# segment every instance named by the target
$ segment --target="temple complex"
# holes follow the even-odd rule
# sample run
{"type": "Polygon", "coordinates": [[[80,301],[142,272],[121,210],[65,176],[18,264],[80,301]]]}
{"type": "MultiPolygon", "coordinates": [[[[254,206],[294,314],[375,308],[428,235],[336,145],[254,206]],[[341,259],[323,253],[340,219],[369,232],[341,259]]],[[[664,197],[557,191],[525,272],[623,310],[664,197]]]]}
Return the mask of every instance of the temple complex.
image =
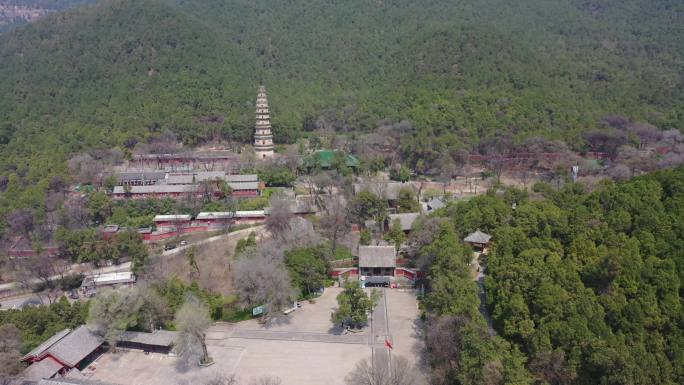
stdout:
{"type": "Polygon", "coordinates": [[[256,119],[254,141],[254,148],[258,159],[263,159],[273,157],[274,153],[274,149],[272,137],[268,103],[266,90],[263,85],[259,86],[256,104],[256,119]]]}

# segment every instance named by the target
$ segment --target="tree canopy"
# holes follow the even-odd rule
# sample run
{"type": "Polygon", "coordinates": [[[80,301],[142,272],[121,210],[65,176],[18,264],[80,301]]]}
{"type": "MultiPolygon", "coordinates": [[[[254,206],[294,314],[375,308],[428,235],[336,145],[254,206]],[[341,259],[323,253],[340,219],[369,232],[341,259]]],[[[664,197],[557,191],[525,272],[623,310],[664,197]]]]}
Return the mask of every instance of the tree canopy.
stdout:
{"type": "MultiPolygon", "coordinates": [[[[260,82],[267,85],[273,113],[274,141],[287,144],[307,135],[320,142],[314,130],[336,131],[353,137],[391,126],[398,140],[389,146],[403,154],[405,167],[425,171],[449,165],[460,151],[484,151],[495,141],[517,143],[533,136],[564,140],[575,150],[589,150],[587,131],[598,131],[605,116],[648,123],[659,129],[681,129],[684,121],[681,70],[684,37],[679,27],[682,4],[676,0],[633,0],[593,3],[577,0],[525,0],[521,5],[502,0],[368,2],[207,0],[104,0],[91,7],[79,7],[0,34],[0,191],[0,217],[19,207],[45,211],[45,196],[54,177],[69,181],[77,178],[66,163],[76,153],[98,158],[97,150],[117,148],[126,155],[137,145],[147,145],[168,134],[190,146],[216,140],[240,144],[252,141],[255,89],[260,82]]],[[[292,174],[284,170],[268,174],[270,184],[289,184],[292,174]]],[[[600,140],[602,150],[610,150],[625,141],[600,140]]],[[[631,136],[647,140],[638,130],[631,136]]]]}
{"type": "Polygon", "coordinates": [[[682,280],[684,276],[684,167],[673,170],[663,171],[619,183],[607,182],[590,194],[579,184],[568,184],[560,190],[545,188],[542,199],[529,200],[522,194],[486,195],[452,205],[437,214],[452,217],[421,251],[431,261],[427,276],[428,290],[424,303],[432,319],[427,338],[436,383],[444,383],[450,375],[457,375],[460,383],[469,383],[464,376],[483,376],[482,368],[495,367],[505,379],[507,370],[529,383],[531,377],[548,384],[677,384],[683,381],[683,341],[682,280]],[[459,239],[479,227],[491,232],[495,242],[486,261],[486,307],[491,316],[496,336],[480,338],[477,343],[467,342],[473,333],[486,335],[487,325],[478,308],[477,287],[468,274],[469,253],[459,245],[459,239]],[[468,369],[476,349],[491,349],[496,346],[488,361],[478,352],[479,364],[468,369]],[[517,203],[515,209],[505,200],[513,198],[517,203]],[[456,341],[454,346],[444,346],[441,341],[456,341]]]}

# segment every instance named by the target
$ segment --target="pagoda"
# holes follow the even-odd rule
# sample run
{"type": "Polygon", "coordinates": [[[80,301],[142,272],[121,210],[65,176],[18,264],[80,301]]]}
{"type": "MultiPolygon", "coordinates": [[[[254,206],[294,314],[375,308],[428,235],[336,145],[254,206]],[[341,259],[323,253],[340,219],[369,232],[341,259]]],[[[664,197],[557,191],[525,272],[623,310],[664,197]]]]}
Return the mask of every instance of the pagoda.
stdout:
{"type": "Polygon", "coordinates": [[[256,104],[256,119],[254,139],[254,147],[257,158],[262,159],[273,157],[274,153],[274,148],[269,114],[269,110],[266,89],[262,84],[258,89],[258,94],[256,104]]]}

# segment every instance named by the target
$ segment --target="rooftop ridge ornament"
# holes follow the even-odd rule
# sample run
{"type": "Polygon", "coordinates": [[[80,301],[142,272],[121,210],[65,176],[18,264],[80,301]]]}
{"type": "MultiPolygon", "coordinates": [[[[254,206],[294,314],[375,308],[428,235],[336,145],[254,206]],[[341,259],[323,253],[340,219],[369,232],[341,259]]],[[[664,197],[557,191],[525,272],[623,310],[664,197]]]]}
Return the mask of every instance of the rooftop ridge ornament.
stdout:
{"type": "Polygon", "coordinates": [[[258,93],[256,103],[256,118],[254,138],[254,147],[256,155],[258,159],[264,159],[273,157],[274,151],[273,139],[271,129],[269,109],[266,88],[261,84],[258,89],[258,93]]]}

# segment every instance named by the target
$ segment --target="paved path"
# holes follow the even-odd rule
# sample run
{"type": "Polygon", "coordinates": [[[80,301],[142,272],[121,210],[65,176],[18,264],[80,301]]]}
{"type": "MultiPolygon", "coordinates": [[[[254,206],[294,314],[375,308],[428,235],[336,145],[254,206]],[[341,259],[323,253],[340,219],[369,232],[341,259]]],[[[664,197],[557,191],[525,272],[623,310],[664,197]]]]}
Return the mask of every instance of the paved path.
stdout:
{"type": "Polygon", "coordinates": [[[0,301],[0,311],[5,310],[20,308],[25,302],[29,301],[35,303],[41,304],[43,303],[39,297],[34,294],[28,294],[24,295],[18,296],[6,299],[0,301]]]}
{"type": "Polygon", "coordinates": [[[488,330],[489,334],[493,336],[497,334],[493,326],[493,320],[486,305],[486,296],[484,283],[485,277],[484,270],[485,268],[481,265],[477,254],[475,254],[474,260],[470,263],[477,269],[476,281],[478,288],[478,296],[480,300],[479,311],[484,317],[486,321],[488,326],[488,330]]]}
{"type": "Polygon", "coordinates": [[[385,291],[388,290],[384,288],[380,290],[382,295],[373,311],[371,324],[372,340],[371,344],[373,365],[380,371],[384,373],[388,373],[391,367],[391,357],[390,350],[385,344],[386,340],[392,343],[392,337],[389,329],[387,309],[387,297],[385,291]]]}
{"type": "Polygon", "coordinates": [[[261,339],[264,340],[278,340],[291,341],[314,342],[332,343],[355,344],[362,344],[364,345],[368,343],[368,336],[364,333],[340,335],[326,333],[304,332],[276,331],[243,329],[235,328],[229,338],[261,339]]]}

